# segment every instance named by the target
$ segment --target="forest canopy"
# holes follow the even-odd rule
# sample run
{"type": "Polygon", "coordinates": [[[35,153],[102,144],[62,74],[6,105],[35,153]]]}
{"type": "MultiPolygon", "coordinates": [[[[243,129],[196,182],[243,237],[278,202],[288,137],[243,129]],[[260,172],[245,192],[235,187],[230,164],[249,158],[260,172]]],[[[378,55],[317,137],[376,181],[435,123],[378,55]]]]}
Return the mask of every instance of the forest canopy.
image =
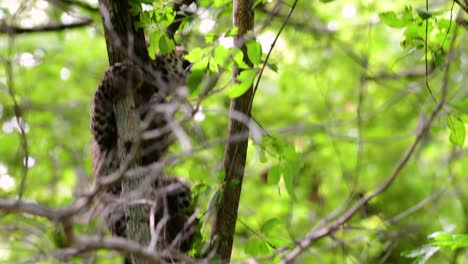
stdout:
{"type": "MultiPolygon", "coordinates": [[[[468,161],[466,135],[468,124],[468,2],[463,0],[415,1],[322,0],[318,1],[279,0],[189,1],[122,0],[132,22],[130,29],[136,33],[135,42],[148,60],[155,61],[183,45],[189,65],[181,105],[171,118],[174,138],[164,162],[164,175],[179,177],[190,185],[199,232],[190,250],[176,258],[183,263],[215,263],[221,259],[237,263],[468,263],[468,161]],[[233,244],[224,236],[233,230],[233,244]],[[235,151],[245,143],[245,151],[235,151]]],[[[100,217],[97,201],[103,192],[93,176],[92,153],[91,108],[95,91],[113,60],[109,29],[116,26],[102,0],[0,0],[0,263],[115,263],[129,254],[155,262],[168,260],[149,247],[112,236],[100,217]]],[[[131,46],[134,39],[129,37],[122,42],[131,46]]]]}

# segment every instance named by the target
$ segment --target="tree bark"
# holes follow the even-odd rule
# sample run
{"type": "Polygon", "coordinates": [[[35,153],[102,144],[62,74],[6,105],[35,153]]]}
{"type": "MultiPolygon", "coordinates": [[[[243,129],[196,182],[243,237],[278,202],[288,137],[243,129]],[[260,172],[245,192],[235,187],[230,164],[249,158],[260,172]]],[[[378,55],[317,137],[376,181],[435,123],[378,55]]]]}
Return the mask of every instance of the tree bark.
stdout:
{"type": "MultiPolygon", "coordinates": [[[[130,60],[140,64],[150,61],[147,54],[144,34],[142,30],[136,31],[133,26],[134,20],[129,11],[128,0],[99,0],[99,6],[104,28],[109,61],[110,65],[126,60],[130,60]]],[[[135,100],[134,96],[131,92],[130,95],[118,100],[114,106],[114,111],[117,125],[118,143],[118,151],[121,164],[123,164],[128,157],[129,148],[138,136],[140,118],[135,112],[135,100]]],[[[147,217],[149,210],[148,206],[139,205],[125,207],[127,237],[137,242],[141,245],[148,245],[150,238],[150,234],[147,223],[147,217]]],[[[136,180],[124,179],[121,184],[123,196],[138,187],[141,180],[136,180]]],[[[133,264],[145,263],[144,260],[129,256],[133,264]]],[[[139,160],[137,156],[132,167],[139,166],[139,160]]]]}
{"type": "Polygon", "coordinates": [[[128,59],[138,59],[144,62],[149,61],[149,57],[146,51],[146,47],[144,33],[142,30],[135,31],[133,26],[134,22],[134,18],[130,15],[129,11],[128,0],[99,0],[99,7],[104,29],[108,55],[110,65],[128,59]]]}
{"type": "MultiPolygon", "coordinates": [[[[251,104],[254,94],[251,86],[246,93],[239,97],[231,100],[230,107],[230,120],[228,128],[228,135],[225,150],[224,164],[225,176],[222,193],[217,213],[212,237],[216,239],[217,244],[216,252],[223,262],[229,262],[231,255],[233,243],[239,203],[245,166],[248,143],[249,128],[246,123],[232,117],[233,114],[240,114],[245,115],[247,122],[250,122],[251,110],[251,104]],[[245,135],[245,138],[239,140],[235,138],[241,135],[245,135]]],[[[244,60],[249,64],[243,37],[248,31],[253,29],[254,21],[254,0],[233,0],[233,25],[238,28],[238,33],[235,39],[235,46],[243,50],[244,56],[244,60]]],[[[235,67],[233,70],[233,76],[234,82],[241,70],[235,67]]]]}

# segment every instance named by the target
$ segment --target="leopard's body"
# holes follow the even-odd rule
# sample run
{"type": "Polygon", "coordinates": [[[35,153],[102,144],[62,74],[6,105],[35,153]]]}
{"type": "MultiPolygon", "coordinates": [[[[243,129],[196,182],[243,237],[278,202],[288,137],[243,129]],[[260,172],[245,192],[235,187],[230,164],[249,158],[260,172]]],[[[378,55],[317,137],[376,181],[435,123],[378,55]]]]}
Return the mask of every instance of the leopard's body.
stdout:
{"type": "MultiPolygon", "coordinates": [[[[185,86],[186,72],[189,64],[183,57],[185,50],[178,48],[168,55],[159,55],[155,61],[151,61],[149,66],[139,66],[131,62],[116,63],[106,71],[104,77],[95,93],[91,112],[91,128],[93,136],[93,173],[96,178],[104,177],[119,169],[121,159],[118,155],[117,144],[117,129],[114,111],[114,105],[116,101],[129,93],[133,93],[138,111],[142,121],[151,118],[149,129],[159,129],[164,131],[157,136],[143,141],[140,156],[142,166],[160,161],[166,152],[170,142],[170,130],[165,129],[168,119],[172,117],[172,113],[165,111],[164,105],[169,104],[167,98],[185,86]]],[[[161,174],[151,185],[152,190],[166,195],[155,195],[154,198],[160,209],[156,213],[155,220],[163,218],[163,213],[168,213],[170,218],[165,227],[164,235],[165,239],[164,244],[172,243],[180,232],[185,232],[189,235],[179,235],[178,249],[185,251],[189,249],[193,232],[187,230],[186,222],[193,212],[191,205],[192,201],[190,189],[184,182],[175,177],[164,178],[161,174]],[[163,189],[172,185],[173,191],[167,191],[163,189]]],[[[126,237],[125,215],[121,206],[113,206],[104,217],[108,227],[114,235],[126,237]]],[[[121,183],[107,191],[108,195],[118,198],[121,194],[121,183]]]]}
{"type": "MultiPolygon", "coordinates": [[[[104,77],[95,93],[92,108],[91,127],[93,135],[95,150],[93,169],[96,176],[103,175],[98,169],[98,165],[104,161],[101,160],[106,153],[115,154],[117,146],[117,133],[116,122],[114,112],[114,104],[116,100],[130,92],[134,92],[136,102],[140,112],[142,119],[144,119],[153,107],[153,115],[151,128],[161,128],[165,126],[168,113],[164,111],[163,107],[156,108],[167,104],[166,98],[175,93],[185,85],[186,73],[189,64],[183,57],[185,50],[181,48],[178,48],[167,55],[159,55],[155,61],[151,61],[149,66],[141,67],[130,62],[117,63],[111,66],[105,73],[104,77]]],[[[151,142],[159,145],[159,149],[147,157],[142,157],[143,165],[157,161],[161,158],[159,154],[163,154],[166,152],[168,143],[166,138],[162,136],[151,142]],[[148,158],[147,162],[144,161],[148,158]]],[[[112,167],[110,171],[105,167],[107,174],[117,168],[112,167]]],[[[144,144],[145,147],[151,144],[144,144]]]]}

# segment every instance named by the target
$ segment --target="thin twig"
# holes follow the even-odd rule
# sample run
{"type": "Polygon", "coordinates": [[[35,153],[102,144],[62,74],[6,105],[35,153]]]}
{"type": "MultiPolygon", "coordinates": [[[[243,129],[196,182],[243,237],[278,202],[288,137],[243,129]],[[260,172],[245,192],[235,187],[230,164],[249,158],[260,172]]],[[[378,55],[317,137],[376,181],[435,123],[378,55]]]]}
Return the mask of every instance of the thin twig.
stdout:
{"type": "MultiPolygon", "coordinates": [[[[8,58],[4,60],[5,67],[6,73],[6,79],[9,96],[10,96],[13,103],[14,109],[15,118],[19,129],[20,134],[20,138],[23,155],[21,162],[22,166],[21,178],[19,186],[17,200],[21,200],[24,193],[27,177],[29,169],[29,152],[28,141],[26,135],[26,124],[23,118],[22,110],[19,105],[16,99],[13,76],[13,67],[12,60],[14,52],[13,50],[15,38],[15,34],[8,34],[8,44],[7,48],[8,52],[8,58]]],[[[16,19],[26,7],[28,1],[24,1],[20,6],[12,17],[12,22],[16,19]]]]}
{"type": "Polygon", "coordinates": [[[454,0],[454,2],[458,4],[467,14],[468,12],[468,6],[464,4],[463,4],[458,0],[454,0]]]}
{"type": "Polygon", "coordinates": [[[252,100],[250,103],[250,108],[252,107],[253,99],[255,96],[257,90],[264,71],[268,62],[272,52],[275,46],[277,41],[283,30],[288,23],[290,18],[296,7],[298,0],[295,0],[295,1],[290,9],[290,10],[279,30],[275,37],[274,41],[272,43],[264,61],[261,69],[257,78],[257,80],[253,89],[253,93],[252,100]]]}
{"type": "MultiPolygon", "coordinates": [[[[429,92],[431,97],[436,104],[437,102],[437,101],[434,96],[429,85],[428,78],[429,69],[428,56],[428,29],[429,19],[425,19],[425,36],[424,40],[425,58],[425,83],[426,87],[429,92]]],[[[429,12],[429,5],[428,0],[426,0],[426,12],[429,12]]]]}

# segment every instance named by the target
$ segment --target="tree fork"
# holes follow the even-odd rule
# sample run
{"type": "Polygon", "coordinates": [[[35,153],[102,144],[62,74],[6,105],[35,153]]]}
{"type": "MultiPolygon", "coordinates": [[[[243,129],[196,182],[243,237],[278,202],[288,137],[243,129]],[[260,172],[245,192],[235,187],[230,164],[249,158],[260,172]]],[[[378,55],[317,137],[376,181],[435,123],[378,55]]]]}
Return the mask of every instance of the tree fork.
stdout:
{"type": "MultiPolygon", "coordinates": [[[[245,121],[250,122],[251,112],[251,104],[254,95],[252,85],[245,94],[239,97],[231,100],[230,107],[230,119],[228,129],[227,144],[226,142],[224,161],[225,177],[222,192],[214,226],[212,236],[216,241],[216,252],[223,262],[229,262],[231,255],[233,243],[239,203],[245,167],[248,142],[249,128],[245,121]],[[232,117],[233,114],[241,114],[245,116],[247,120],[239,121],[232,117]],[[241,140],[235,139],[240,135],[247,135],[241,140]]],[[[235,46],[243,51],[244,55],[244,60],[250,65],[246,51],[244,36],[247,32],[253,29],[254,23],[254,0],[233,0],[233,26],[238,28],[238,33],[234,40],[235,46]]],[[[236,83],[236,76],[242,71],[238,68],[234,66],[233,73],[233,78],[236,83]]]]}

